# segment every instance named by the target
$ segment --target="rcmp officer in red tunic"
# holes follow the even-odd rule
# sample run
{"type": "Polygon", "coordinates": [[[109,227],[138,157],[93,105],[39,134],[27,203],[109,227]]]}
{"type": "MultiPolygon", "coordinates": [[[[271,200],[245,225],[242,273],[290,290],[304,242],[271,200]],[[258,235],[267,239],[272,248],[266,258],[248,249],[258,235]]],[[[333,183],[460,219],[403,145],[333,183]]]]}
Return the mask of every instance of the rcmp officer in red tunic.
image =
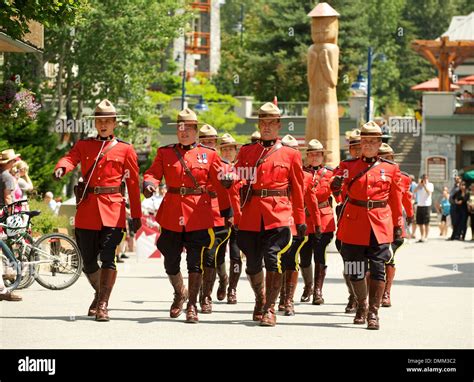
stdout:
{"type": "MultiPolygon", "coordinates": [[[[308,241],[308,234],[312,240],[316,236],[320,237],[321,234],[320,229],[321,224],[320,213],[318,207],[318,202],[315,191],[312,184],[313,174],[307,170],[303,172],[304,178],[304,186],[303,190],[304,194],[305,214],[307,229],[307,234],[303,237],[297,235],[295,223],[291,226],[293,238],[291,249],[282,256],[282,262],[283,280],[280,295],[280,302],[277,309],[284,312],[285,316],[293,316],[295,313],[293,300],[298,280],[300,252],[303,247],[308,241]]],[[[297,140],[292,135],[286,135],[281,141],[283,145],[298,151],[300,148],[297,140]]]]}
{"type": "MultiPolygon", "coordinates": [[[[404,243],[404,238],[406,237],[405,224],[402,224],[402,228],[403,232],[402,237],[392,243],[391,247],[393,252],[393,255],[390,261],[386,265],[385,269],[386,273],[386,282],[382,300],[382,307],[391,307],[391,301],[390,294],[396,269],[395,264],[395,255],[397,251],[404,243]]],[[[413,206],[411,201],[412,199],[412,194],[410,191],[411,180],[409,174],[401,170],[399,179],[402,196],[402,205],[405,212],[407,225],[409,225],[413,222],[414,214],[413,206]]],[[[379,150],[379,157],[389,160],[394,161],[396,154],[390,146],[386,143],[383,142],[379,150]]]]}
{"type": "Polygon", "coordinates": [[[274,326],[276,322],[274,305],[280,291],[282,279],[281,256],[290,248],[292,240],[291,225],[296,224],[298,236],[303,237],[306,233],[303,196],[303,174],[301,156],[297,151],[283,146],[278,138],[278,133],[281,127],[281,112],[273,103],[266,103],[259,110],[259,129],[262,137],[258,142],[242,146],[237,158],[236,169],[239,175],[246,174],[247,185],[242,190],[242,206],[237,241],[240,248],[246,257],[246,271],[255,294],[256,302],[252,318],[263,326],[274,326]],[[265,284],[262,266],[262,259],[265,263],[266,275],[265,284]],[[288,197],[291,193],[291,203],[288,197]]]}
{"type": "Polygon", "coordinates": [[[385,284],[385,263],[390,261],[392,255],[390,244],[400,238],[402,234],[402,216],[401,193],[399,181],[400,173],[398,165],[390,161],[378,157],[382,133],[378,125],[371,121],[361,127],[361,158],[342,161],[337,170],[330,186],[335,194],[340,193],[343,183],[346,188],[347,200],[343,209],[337,234],[342,243],[341,252],[345,262],[345,272],[350,274],[351,280],[358,302],[358,307],[354,320],[354,324],[363,324],[367,321],[367,329],[379,329],[378,310],[380,306],[385,284]],[[370,284],[368,314],[367,313],[367,285],[364,279],[368,261],[370,265],[370,284]]]}
{"type": "MultiPolygon", "coordinates": [[[[227,304],[237,304],[237,297],[236,290],[241,273],[242,263],[241,252],[237,244],[237,231],[234,225],[232,226],[230,236],[228,241],[229,245],[230,264],[229,271],[229,285],[227,291],[227,304]]],[[[224,173],[232,174],[234,169],[234,163],[237,155],[237,151],[240,146],[232,136],[226,132],[220,139],[219,149],[223,163],[224,173]]],[[[228,191],[231,198],[233,197],[238,199],[237,204],[240,208],[240,198],[239,191],[241,186],[240,182],[235,182],[228,191]]],[[[223,266],[225,271],[225,247],[221,246],[217,254],[217,264],[218,268],[223,266]]]]}
{"type": "Polygon", "coordinates": [[[306,245],[302,248],[301,255],[301,266],[305,287],[301,300],[303,302],[307,302],[313,291],[313,305],[320,305],[324,303],[322,289],[326,273],[326,250],[334,235],[335,227],[334,213],[332,207],[332,199],[330,186],[329,182],[333,175],[333,168],[324,165],[324,155],[327,151],[317,139],[313,139],[308,144],[306,158],[308,166],[306,168],[312,174],[312,187],[318,201],[318,206],[321,218],[321,235],[310,235],[310,239],[306,245]],[[312,291],[312,284],[313,276],[311,268],[311,261],[314,253],[315,266],[314,273],[314,290],[312,291]]]}
{"type": "Polygon", "coordinates": [[[137,231],[141,224],[141,211],[138,162],[137,157],[132,145],[122,141],[114,136],[117,115],[114,107],[110,101],[104,99],[95,109],[95,126],[98,133],[97,137],[78,141],[70,151],[56,165],[53,175],[55,179],[59,179],[80,164],[83,180],[78,186],[76,196],[77,210],[75,218],[75,234],[84,264],[83,270],[96,293],[88,312],[88,316],[95,316],[97,321],[108,321],[108,301],[117,276],[115,261],[115,251],[122,239],[126,224],[126,216],[124,194],[124,181],[126,184],[134,227],[137,231]],[[99,257],[102,264],[100,270],[97,261],[99,257]]]}
{"type": "Polygon", "coordinates": [[[219,179],[222,163],[215,150],[196,143],[198,132],[198,123],[196,114],[187,108],[178,114],[177,129],[178,144],[173,144],[159,148],[152,166],[144,174],[144,195],[149,198],[164,178],[168,187],[168,191],[155,217],[162,231],[157,243],[158,249],[163,253],[165,270],[174,289],[174,299],[170,309],[170,317],[175,318],[181,314],[183,305],[187,298],[187,293],[180,270],[181,252],[186,249],[187,258],[189,298],[186,310],[186,323],[198,323],[198,317],[196,303],[201,284],[205,250],[213,247],[215,239],[213,228],[214,221],[210,196],[206,186],[211,182],[217,195],[221,216],[226,219],[226,226],[232,222],[232,212],[227,192],[220,183],[219,179]]]}
{"type": "MultiPolygon", "coordinates": [[[[222,252],[225,254],[225,249],[231,233],[230,228],[226,227],[224,218],[220,215],[220,211],[217,196],[211,181],[208,182],[207,189],[211,198],[211,202],[214,222],[214,228],[215,242],[213,248],[204,250],[204,265],[202,287],[202,291],[200,301],[202,313],[208,314],[212,313],[212,292],[216,277],[216,271],[219,277],[219,284],[217,292],[217,297],[220,302],[226,297],[226,288],[228,284],[228,278],[225,266],[225,257],[222,252]]],[[[218,137],[216,129],[210,125],[206,124],[199,129],[199,141],[203,146],[215,149],[217,145],[217,141],[218,137]]]]}

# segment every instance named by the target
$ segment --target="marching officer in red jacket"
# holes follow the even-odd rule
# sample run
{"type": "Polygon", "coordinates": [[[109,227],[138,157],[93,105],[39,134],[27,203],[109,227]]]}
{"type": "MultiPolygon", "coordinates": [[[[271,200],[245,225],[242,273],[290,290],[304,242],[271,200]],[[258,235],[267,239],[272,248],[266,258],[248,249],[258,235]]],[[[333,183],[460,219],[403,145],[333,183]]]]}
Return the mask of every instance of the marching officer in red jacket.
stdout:
{"type": "MultiPolygon", "coordinates": [[[[293,300],[298,280],[300,251],[308,241],[308,235],[313,239],[315,235],[320,236],[320,231],[321,221],[318,206],[318,201],[312,185],[313,174],[309,171],[304,171],[304,186],[303,190],[304,194],[305,214],[307,229],[307,234],[303,237],[297,235],[296,227],[295,223],[291,226],[293,239],[290,250],[282,256],[282,261],[283,281],[280,296],[280,302],[278,306],[278,311],[284,311],[285,316],[293,316],[295,313],[293,300]]],[[[300,153],[298,141],[292,135],[287,135],[281,139],[282,145],[292,148],[300,153]]]]}
{"type": "Polygon", "coordinates": [[[115,137],[114,132],[117,115],[113,104],[107,100],[102,100],[95,109],[95,124],[98,134],[96,138],[79,140],[69,152],[56,165],[53,175],[57,181],[80,164],[83,180],[78,186],[76,196],[77,211],[75,218],[75,235],[84,263],[83,270],[96,293],[88,312],[88,316],[95,316],[97,321],[109,321],[107,305],[117,276],[115,261],[115,250],[122,240],[126,224],[126,215],[124,195],[126,182],[134,227],[137,231],[141,224],[141,211],[138,162],[133,146],[115,137]],[[97,261],[99,257],[102,263],[100,270],[97,261]]]}
{"type": "MultiPolygon", "coordinates": [[[[217,196],[211,181],[209,181],[207,187],[210,196],[214,221],[214,227],[215,243],[213,248],[204,250],[204,265],[202,287],[202,292],[200,300],[201,308],[201,312],[207,314],[212,313],[212,292],[216,277],[216,271],[219,278],[219,284],[217,292],[217,297],[220,302],[226,297],[226,288],[228,284],[228,278],[225,266],[225,258],[222,254],[225,250],[232,231],[225,224],[225,219],[221,216],[217,196]]],[[[216,129],[210,125],[206,124],[199,129],[199,141],[203,146],[215,149],[217,145],[217,141],[218,137],[216,129]]]]}
{"type": "Polygon", "coordinates": [[[207,186],[211,183],[217,195],[221,216],[225,218],[227,227],[232,221],[232,211],[227,192],[221,184],[219,179],[222,168],[222,163],[215,150],[196,143],[198,135],[198,123],[196,114],[187,108],[178,114],[177,131],[178,144],[173,144],[159,148],[153,164],[144,174],[144,195],[149,198],[164,178],[168,187],[168,191],[159,208],[156,218],[161,227],[161,234],[157,242],[157,248],[163,253],[165,270],[174,289],[174,299],[170,309],[170,317],[175,318],[181,314],[183,305],[188,296],[180,270],[181,252],[186,249],[187,258],[189,299],[186,310],[186,323],[198,323],[198,316],[196,304],[202,280],[204,254],[207,249],[213,248],[215,240],[213,228],[214,222],[211,198],[207,186]]]}
{"type": "Polygon", "coordinates": [[[256,297],[253,319],[263,326],[274,326],[276,322],[274,305],[280,291],[282,278],[281,256],[289,250],[292,241],[291,226],[296,223],[298,237],[303,237],[306,233],[303,196],[303,174],[301,156],[297,151],[283,146],[278,138],[278,133],[281,127],[281,113],[277,106],[270,102],[263,105],[259,110],[259,128],[261,136],[259,142],[242,146],[238,155],[236,165],[237,173],[247,180],[247,184],[242,190],[242,207],[239,221],[237,241],[247,260],[246,270],[256,297]],[[266,277],[265,284],[261,261],[265,260],[266,277]],[[291,203],[288,196],[291,195],[291,203]]]}
{"type": "Polygon", "coordinates": [[[301,268],[305,286],[301,301],[307,302],[313,292],[313,305],[319,305],[324,303],[322,289],[326,273],[326,250],[334,235],[335,227],[334,213],[332,207],[332,199],[330,185],[330,180],[333,175],[333,169],[328,166],[324,166],[324,155],[327,151],[317,139],[313,139],[308,143],[308,147],[306,151],[307,165],[306,169],[310,171],[312,176],[312,187],[318,201],[318,207],[320,212],[321,222],[321,235],[310,235],[310,239],[306,245],[302,248],[301,255],[301,268]],[[315,266],[314,273],[314,289],[312,289],[313,274],[311,268],[311,261],[314,253],[315,266]]]}
{"type": "MultiPolygon", "coordinates": [[[[237,299],[236,290],[241,273],[242,263],[241,253],[237,243],[237,231],[234,225],[232,226],[230,236],[228,241],[229,247],[230,262],[227,295],[227,304],[237,304],[237,299]]],[[[237,155],[237,151],[240,145],[236,141],[230,134],[226,133],[220,138],[219,148],[224,169],[224,173],[232,174],[234,170],[234,163],[237,155]]],[[[228,191],[231,198],[233,197],[237,199],[236,205],[240,208],[240,194],[241,182],[234,182],[228,191]]],[[[217,254],[217,267],[224,267],[223,274],[225,271],[225,247],[221,246],[217,254]]]]}
{"type": "Polygon", "coordinates": [[[385,284],[385,263],[391,260],[391,253],[390,244],[400,238],[402,234],[402,214],[401,193],[399,181],[400,173],[398,165],[390,161],[378,157],[378,151],[382,143],[381,139],[382,133],[380,128],[375,122],[370,121],[361,127],[361,158],[341,161],[330,187],[336,195],[340,192],[344,183],[347,194],[347,201],[342,211],[337,236],[342,241],[341,252],[345,262],[345,272],[350,274],[351,279],[358,302],[358,307],[354,320],[354,324],[364,324],[367,318],[368,329],[379,329],[378,310],[380,306],[385,284]],[[368,315],[367,312],[367,285],[364,279],[368,261],[370,265],[370,281],[368,315]]]}
{"type": "MultiPolygon", "coordinates": [[[[382,300],[382,307],[391,307],[391,301],[390,294],[395,274],[395,255],[398,249],[403,245],[405,236],[406,238],[405,224],[402,224],[402,237],[392,243],[391,246],[393,253],[391,260],[387,263],[385,268],[386,274],[386,282],[382,300]]],[[[402,203],[406,216],[406,222],[408,226],[413,222],[414,212],[412,202],[412,194],[410,191],[411,180],[409,174],[401,170],[399,179],[402,196],[402,203]]],[[[396,155],[391,147],[383,142],[378,152],[380,157],[391,161],[394,161],[396,155]]]]}

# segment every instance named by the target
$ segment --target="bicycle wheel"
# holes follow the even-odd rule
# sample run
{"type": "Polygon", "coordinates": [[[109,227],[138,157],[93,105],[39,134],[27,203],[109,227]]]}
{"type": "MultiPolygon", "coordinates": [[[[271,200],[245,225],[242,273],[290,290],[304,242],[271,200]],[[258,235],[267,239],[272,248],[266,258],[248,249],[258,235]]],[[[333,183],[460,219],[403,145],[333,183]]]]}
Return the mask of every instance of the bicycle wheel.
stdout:
{"type": "MultiPolygon", "coordinates": [[[[20,282],[17,289],[23,289],[27,288],[33,284],[35,280],[34,276],[36,272],[35,264],[31,264],[30,262],[32,259],[30,255],[31,249],[32,248],[28,245],[32,245],[34,241],[28,233],[23,233],[23,241],[8,241],[6,242],[15,257],[21,261],[22,265],[22,274],[20,282]]],[[[5,280],[5,284],[9,283],[9,280],[5,280]]]]}
{"type": "Polygon", "coordinates": [[[21,262],[16,259],[12,253],[9,247],[0,239],[1,260],[0,258],[1,263],[0,265],[4,269],[11,268],[12,272],[12,277],[11,281],[7,280],[4,280],[4,284],[7,290],[11,292],[17,288],[20,283],[21,279],[21,268],[22,270],[21,262]]]}
{"type": "Polygon", "coordinates": [[[57,233],[52,233],[41,236],[34,244],[31,250],[31,258],[34,258],[35,266],[35,280],[42,286],[48,289],[55,290],[59,290],[64,289],[74,284],[80,276],[82,271],[82,259],[80,255],[80,251],[75,241],[66,235],[57,233]]]}

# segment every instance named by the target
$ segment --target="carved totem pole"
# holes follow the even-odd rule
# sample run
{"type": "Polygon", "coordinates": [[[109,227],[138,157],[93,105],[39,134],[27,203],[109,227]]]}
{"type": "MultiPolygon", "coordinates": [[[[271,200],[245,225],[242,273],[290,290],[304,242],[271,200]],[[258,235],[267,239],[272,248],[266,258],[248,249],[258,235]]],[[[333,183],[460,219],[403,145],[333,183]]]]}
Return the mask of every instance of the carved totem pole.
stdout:
{"type": "Polygon", "coordinates": [[[339,48],[337,44],[338,32],[338,20],[339,14],[328,3],[320,3],[307,15],[312,18],[311,33],[313,43],[308,50],[307,71],[309,90],[309,104],[306,127],[306,142],[316,138],[332,153],[327,153],[326,163],[332,166],[338,165],[340,160],[339,149],[339,121],[336,88],[338,78],[339,48]]]}

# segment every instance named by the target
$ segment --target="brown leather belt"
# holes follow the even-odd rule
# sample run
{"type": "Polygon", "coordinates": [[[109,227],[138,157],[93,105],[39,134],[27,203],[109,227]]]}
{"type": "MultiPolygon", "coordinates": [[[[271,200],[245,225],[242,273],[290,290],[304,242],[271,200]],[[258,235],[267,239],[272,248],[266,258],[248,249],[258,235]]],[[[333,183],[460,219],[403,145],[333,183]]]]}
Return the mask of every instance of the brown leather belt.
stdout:
{"type": "Polygon", "coordinates": [[[329,201],[324,201],[326,202],[322,202],[318,204],[318,207],[319,209],[322,208],[329,206],[330,206],[330,205],[329,201]]]}
{"type": "Polygon", "coordinates": [[[376,201],[372,200],[365,201],[353,199],[349,197],[348,201],[352,204],[363,207],[368,208],[366,209],[381,208],[387,206],[388,200],[380,200],[376,201]]]}
{"type": "Polygon", "coordinates": [[[94,187],[88,187],[87,189],[87,193],[98,194],[111,194],[120,193],[123,197],[124,193],[124,189],[122,186],[118,186],[104,187],[96,186],[94,187]]]}
{"type": "Polygon", "coordinates": [[[208,191],[209,194],[212,199],[217,198],[217,193],[212,191],[208,191]]]}
{"type": "Polygon", "coordinates": [[[178,187],[169,187],[167,191],[168,192],[173,194],[188,195],[198,195],[202,194],[207,193],[207,189],[203,187],[202,188],[198,188],[178,187]]]}
{"type": "Polygon", "coordinates": [[[288,190],[286,189],[259,189],[257,190],[253,189],[252,192],[252,196],[266,197],[275,196],[288,196],[288,190]]]}

